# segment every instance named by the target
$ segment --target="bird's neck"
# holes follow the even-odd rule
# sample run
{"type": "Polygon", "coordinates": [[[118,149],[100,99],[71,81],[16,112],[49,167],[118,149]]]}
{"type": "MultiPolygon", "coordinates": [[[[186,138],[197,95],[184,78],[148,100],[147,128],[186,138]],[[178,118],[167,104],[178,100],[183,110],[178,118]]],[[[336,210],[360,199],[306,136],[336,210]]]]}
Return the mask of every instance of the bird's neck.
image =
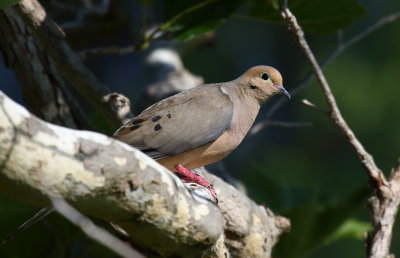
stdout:
{"type": "Polygon", "coordinates": [[[227,92],[231,91],[232,92],[229,96],[234,104],[233,121],[239,121],[233,124],[230,129],[233,132],[241,136],[241,138],[244,138],[254,122],[258,113],[260,106],[259,101],[253,97],[239,90],[229,87],[225,87],[227,92]],[[238,102],[241,105],[237,105],[238,102]]]}
{"type": "MultiPolygon", "coordinates": [[[[257,101],[259,105],[261,105],[267,102],[269,98],[276,94],[272,91],[266,91],[262,90],[259,88],[254,89],[251,87],[251,83],[250,81],[242,80],[238,80],[237,78],[236,83],[232,84],[237,88],[237,92],[240,92],[240,95],[244,98],[249,98],[252,100],[257,101]]],[[[269,88],[265,89],[268,90],[268,89],[269,88]]]]}

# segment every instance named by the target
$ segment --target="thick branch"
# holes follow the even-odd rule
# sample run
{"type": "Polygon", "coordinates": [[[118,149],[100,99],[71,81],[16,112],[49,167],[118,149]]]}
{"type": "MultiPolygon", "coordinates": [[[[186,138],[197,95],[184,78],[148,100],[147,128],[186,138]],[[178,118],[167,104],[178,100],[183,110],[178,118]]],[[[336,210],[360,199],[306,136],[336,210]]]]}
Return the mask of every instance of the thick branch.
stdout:
{"type": "Polygon", "coordinates": [[[367,251],[368,257],[375,258],[394,258],[390,253],[390,247],[392,236],[392,231],[400,203],[400,158],[397,165],[394,169],[393,169],[389,178],[390,195],[380,198],[374,197],[370,198],[369,202],[373,217],[373,224],[374,228],[367,238],[367,251]]]}
{"type": "Polygon", "coordinates": [[[15,9],[19,13],[26,23],[32,30],[37,39],[39,40],[53,61],[57,69],[62,75],[77,91],[115,126],[119,126],[122,122],[118,114],[112,106],[105,104],[101,102],[104,96],[111,93],[107,86],[98,81],[96,77],[86,67],[81,60],[68,45],[64,38],[64,34],[58,26],[50,19],[41,5],[35,0],[24,0],[16,5],[15,9]]]}
{"type": "Polygon", "coordinates": [[[286,220],[276,216],[270,211],[254,203],[238,191],[221,180],[208,174],[218,193],[220,201],[219,207],[192,195],[174,175],[141,152],[118,141],[96,133],[68,129],[46,123],[30,115],[26,110],[7,98],[4,94],[0,94],[0,192],[23,201],[41,206],[50,204],[46,194],[50,192],[59,195],[80,211],[88,215],[112,222],[126,231],[133,242],[144,251],[169,256],[198,257],[202,255],[220,257],[227,255],[225,246],[229,248],[229,252],[236,257],[269,257],[273,246],[281,233],[289,228],[286,220]]]}
{"type": "Polygon", "coordinates": [[[33,37],[30,29],[24,23],[13,8],[7,8],[0,11],[0,48],[3,54],[5,60],[9,67],[15,70],[18,79],[23,90],[23,97],[31,112],[49,122],[73,128],[78,128],[76,117],[72,114],[71,110],[67,104],[62,89],[66,87],[65,82],[54,68],[51,59],[49,59],[44,50],[33,37]]]}
{"type": "MultiPolygon", "coordinates": [[[[380,199],[374,196],[369,199],[369,205],[371,209],[373,217],[373,231],[367,235],[367,251],[368,257],[373,258],[393,258],[394,256],[390,254],[390,243],[391,245],[393,226],[395,221],[399,206],[400,202],[400,193],[398,190],[396,193],[388,198],[380,199]]],[[[397,188],[400,188],[400,182],[398,181],[396,182],[390,182],[392,187],[395,183],[397,188]]]]}

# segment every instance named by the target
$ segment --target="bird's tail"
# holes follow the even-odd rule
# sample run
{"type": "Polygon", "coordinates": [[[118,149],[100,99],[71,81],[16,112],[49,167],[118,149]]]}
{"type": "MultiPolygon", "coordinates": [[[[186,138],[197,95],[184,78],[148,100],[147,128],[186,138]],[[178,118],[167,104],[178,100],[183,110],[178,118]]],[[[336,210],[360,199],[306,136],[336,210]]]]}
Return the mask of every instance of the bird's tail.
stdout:
{"type": "Polygon", "coordinates": [[[53,211],[55,210],[51,207],[44,207],[32,217],[25,222],[21,225],[12,233],[1,241],[0,245],[4,245],[6,243],[11,240],[20,233],[21,233],[37,222],[45,217],[53,211]]]}

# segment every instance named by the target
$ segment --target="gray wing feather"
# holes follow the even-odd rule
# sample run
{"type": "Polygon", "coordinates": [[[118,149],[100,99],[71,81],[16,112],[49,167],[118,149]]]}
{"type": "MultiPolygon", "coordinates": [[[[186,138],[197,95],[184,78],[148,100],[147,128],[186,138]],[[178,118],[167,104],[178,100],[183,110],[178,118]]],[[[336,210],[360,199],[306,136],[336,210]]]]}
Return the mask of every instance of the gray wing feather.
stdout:
{"type": "Polygon", "coordinates": [[[154,158],[160,158],[166,156],[175,155],[204,145],[216,139],[226,130],[230,127],[233,115],[233,104],[229,97],[221,91],[218,85],[206,85],[196,87],[192,89],[173,96],[155,104],[147,109],[138,116],[134,118],[115,133],[115,137],[133,146],[143,150],[154,158]]]}

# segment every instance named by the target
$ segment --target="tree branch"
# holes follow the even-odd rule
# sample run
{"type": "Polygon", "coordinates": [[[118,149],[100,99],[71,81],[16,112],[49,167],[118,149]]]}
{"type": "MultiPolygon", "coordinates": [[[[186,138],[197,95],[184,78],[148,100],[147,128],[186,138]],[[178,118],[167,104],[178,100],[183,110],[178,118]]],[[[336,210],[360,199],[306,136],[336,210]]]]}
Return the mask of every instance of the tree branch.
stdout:
{"type": "Polygon", "coordinates": [[[60,28],[47,16],[45,11],[41,5],[35,0],[23,0],[13,8],[16,10],[33,32],[35,37],[39,40],[53,61],[57,69],[64,78],[102,114],[116,127],[120,125],[123,121],[120,120],[118,114],[112,106],[101,102],[104,96],[111,93],[107,86],[98,81],[96,77],[86,68],[81,59],[77,56],[64,39],[64,34],[60,28]]]}
{"type": "MultiPolygon", "coordinates": [[[[379,29],[383,26],[390,23],[394,22],[400,18],[400,13],[398,12],[383,17],[354,36],[348,40],[344,42],[343,39],[342,31],[338,31],[338,43],[335,49],[326,59],[321,65],[321,69],[322,71],[335,59],[343,52],[369,35],[379,29]]],[[[279,98],[266,112],[264,120],[259,122],[254,125],[254,127],[257,127],[257,131],[255,128],[251,130],[250,135],[252,135],[260,131],[268,126],[268,120],[270,120],[273,114],[283,105],[288,102],[288,98],[279,98]]],[[[315,76],[314,72],[309,72],[304,79],[299,82],[296,86],[292,88],[289,92],[293,99],[294,95],[295,96],[307,87],[315,76]]]]}
{"type": "Polygon", "coordinates": [[[330,112],[323,109],[306,99],[304,99],[303,98],[302,103],[308,106],[325,115],[329,117],[330,116],[330,112]]]}
{"type": "Polygon", "coordinates": [[[206,175],[214,185],[220,200],[218,207],[191,194],[176,176],[141,152],[125,144],[97,133],[68,129],[46,123],[32,116],[23,108],[0,92],[0,193],[4,194],[31,204],[42,206],[50,204],[46,193],[58,194],[81,212],[88,215],[111,222],[117,225],[127,232],[131,241],[144,252],[166,256],[202,256],[223,257],[229,253],[235,257],[269,257],[272,249],[281,233],[288,230],[289,225],[287,220],[281,217],[276,217],[270,210],[257,205],[237,190],[214,176],[206,175]]]}
{"type": "Polygon", "coordinates": [[[131,248],[126,244],[116,237],[107,231],[101,228],[96,225],[87,217],[80,213],[60,197],[54,197],[50,196],[51,202],[56,211],[81,229],[88,237],[92,238],[115,252],[122,257],[127,258],[145,258],[142,254],[135,250],[131,248]]]}
{"type": "Polygon", "coordinates": [[[308,122],[301,122],[285,121],[265,120],[263,121],[261,121],[253,126],[249,132],[249,136],[253,136],[257,134],[259,132],[266,127],[270,127],[272,126],[288,128],[294,128],[311,127],[312,125],[312,123],[308,122]]]}
{"type": "Polygon", "coordinates": [[[398,177],[396,180],[390,180],[390,189],[395,191],[390,196],[383,198],[379,198],[374,196],[369,199],[369,207],[372,212],[373,220],[373,231],[368,234],[366,241],[367,253],[368,257],[373,258],[393,258],[394,256],[390,254],[390,247],[392,236],[393,227],[398,210],[400,202],[400,181],[398,177]]]}
{"type": "Polygon", "coordinates": [[[387,185],[386,180],[381,171],[376,165],[372,157],[364,148],[344,119],[337,105],[336,101],[328,83],[319,65],[306,40],[304,36],[304,33],[297,21],[296,17],[291,12],[285,5],[281,5],[280,13],[282,17],[287,23],[290,31],[295,35],[297,42],[303,51],[312,67],[313,70],[324,94],[326,100],[330,108],[330,117],[340,129],[358,155],[363,166],[367,172],[368,176],[372,179],[382,192],[387,185]]]}
{"type": "MultiPolygon", "coordinates": [[[[367,152],[361,143],[357,138],[342,116],[330,87],[304,36],[304,33],[297,21],[295,17],[288,8],[285,1],[281,1],[280,10],[280,14],[287,24],[289,29],[294,35],[300,47],[310,63],[323,92],[330,109],[327,113],[325,112],[340,129],[359,157],[360,161],[367,173],[376,192],[376,196],[372,197],[370,201],[373,217],[374,230],[368,235],[367,242],[367,249],[368,257],[379,258],[385,257],[386,258],[393,257],[390,254],[390,245],[392,234],[393,226],[400,201],[400,177],[399,166],[395,169],[389,181],[385,178],[382,172],[375,163],[372,156],[367,152]]],[[[373,30],[371,30],[350,42],[352,44],[373,30]]],[[[388,21],[398,18],[399,14],[390,18],[388,21]]],[[[316,109],[315,105],[305,102],[316,109]]]]}
{"type": "Polygon", "coordinates": [[[34,38],[30,29],[24,23],[13,8],[7,8],[0,11],[0,48],[8,66],[14,70],[22,88],[24,100],[31,112],[49,122],[66,126],[70,128],[78,128],[78,124],[82,124],[82,120],[75,115],[72,109],[68,105],[62,90],[66,87],[65,82],[58,72],[54,70],[52,60],[46,55],[44,50],[40,44],[34,38]]]}

